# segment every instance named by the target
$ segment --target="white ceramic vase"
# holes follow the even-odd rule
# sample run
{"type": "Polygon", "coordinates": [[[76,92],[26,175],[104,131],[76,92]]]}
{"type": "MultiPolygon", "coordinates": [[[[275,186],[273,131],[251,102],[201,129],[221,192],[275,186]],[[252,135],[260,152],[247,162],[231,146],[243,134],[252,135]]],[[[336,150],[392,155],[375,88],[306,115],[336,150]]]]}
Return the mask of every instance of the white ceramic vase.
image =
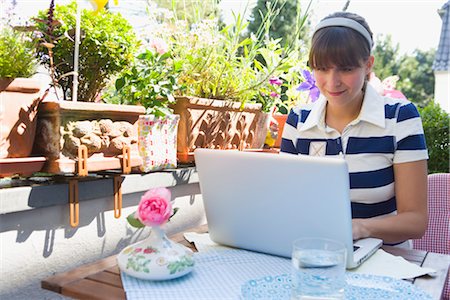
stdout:
{"type": "Polygon", "coordinates": [[[192,271],[194,265],[193,254],[192,250],[167,238],[165,233],[160,227],[152,227],[149,237],[141,241],[124,248],[117,257],[119,267],[121,271],[129,275],[140,279],[149,280],[164,280],[176,278],[184,275],[192,271]]]}

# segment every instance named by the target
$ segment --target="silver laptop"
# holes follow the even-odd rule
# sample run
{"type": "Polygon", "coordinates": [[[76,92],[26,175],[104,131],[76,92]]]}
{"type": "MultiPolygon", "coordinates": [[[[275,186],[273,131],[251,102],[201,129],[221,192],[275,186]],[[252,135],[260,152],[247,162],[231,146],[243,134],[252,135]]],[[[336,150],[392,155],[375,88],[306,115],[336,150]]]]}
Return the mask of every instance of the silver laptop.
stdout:
{"type": "Polygon", "coordinates": [[[303,237],[320,237],[338,240],[347,246],[347,268],[354,268],[358,266],[381,246],[382,240],[370,238],[352,241],[351,205],[349,195],[349,176],[346,162],[342,159],[281,154],[273,154],[224,150],[197,149],[194,153],[210,236],[213,241],[226,245],[291,258],[293,240],[303,237]]]}

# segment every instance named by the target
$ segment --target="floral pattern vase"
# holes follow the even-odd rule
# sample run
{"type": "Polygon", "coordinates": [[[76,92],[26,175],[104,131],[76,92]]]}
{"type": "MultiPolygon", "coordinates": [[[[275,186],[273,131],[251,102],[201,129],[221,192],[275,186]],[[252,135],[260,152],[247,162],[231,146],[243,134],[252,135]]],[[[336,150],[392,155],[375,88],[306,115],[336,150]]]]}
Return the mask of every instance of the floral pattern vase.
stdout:
{"type": "Polygon", "coordinates": [[[186,247],[169,239],[161,228],[157,227],[153,227],[150,235],[148,238],[124,248],[119,254],[117,258],[120,270],[131,276],[141,279],[148,280],[165,280],[179,277],[191,272],[194,266],[193,251],[186,247]]]}

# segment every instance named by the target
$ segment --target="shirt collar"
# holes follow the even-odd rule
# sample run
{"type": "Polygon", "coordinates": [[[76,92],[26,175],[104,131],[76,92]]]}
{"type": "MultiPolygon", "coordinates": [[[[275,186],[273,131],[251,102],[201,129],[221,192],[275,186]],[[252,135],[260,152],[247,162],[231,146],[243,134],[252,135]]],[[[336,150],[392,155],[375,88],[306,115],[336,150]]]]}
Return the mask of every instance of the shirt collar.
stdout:
{"type": "Polygon", "coordinates": [[[379,95],[375,89],[368,83],[366,87],[365,95],[360,114],[357,119],[358,120],[365,121],[373,124],[382,128],[385,128],[385,102],[383,96],[379,95]]]}
{"type": "Polygon", "coordinates": [[[325,127],[325,109],[327,101],[325,97],[322,95],[320,95],[319,99],[311,106],[311,110],[305,122],[301,128],[300,127],[299,131],[305,131],[316,126],[317,126],[322,129],[326,128],[325,127]]]}
{"type": "MultiPolygon", "coordinates": [[[[369,84],[367,84],[364,98],[360,113],[356,120],[351,123],[356,123],[360,121],[365,121],[373,124],[380,127],[385,128],[385,120],[384,101],[382,96],[378,94],[374,88],[369,84]]],[[[326,128],[325,123],[325,111],[327,100],[322,94],[317,101],[312,106],[310,113],[302,127],[298,131],[305,131],[316,126],[320,129],[324,130],[326,128]]]]}

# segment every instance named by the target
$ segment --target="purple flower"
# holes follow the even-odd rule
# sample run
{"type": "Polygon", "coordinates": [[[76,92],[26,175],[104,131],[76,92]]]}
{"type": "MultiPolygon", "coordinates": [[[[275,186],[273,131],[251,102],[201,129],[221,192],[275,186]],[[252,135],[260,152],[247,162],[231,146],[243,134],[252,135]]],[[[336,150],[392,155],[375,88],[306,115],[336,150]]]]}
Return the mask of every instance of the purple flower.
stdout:
{"type": "Polygon", "coordinates": [[[273,77],[269,79],[269,83],[272,85],[274,85],[281,86],[283,82],[282,80],[281,80],[277,77],[273,77]]]}
{"type": "Polygon", "coordinates": [[[297,88],[297,91],[305,91],[309,90],[309,95],[311,99],[312,102],[314,102],[319,98],[320,92],[318,88],[315,84],[316,82],[313,76],[313,74],[307,70],[302,70],[302,74],[304,78],[307,81],[302,82],[297,88]]]}

